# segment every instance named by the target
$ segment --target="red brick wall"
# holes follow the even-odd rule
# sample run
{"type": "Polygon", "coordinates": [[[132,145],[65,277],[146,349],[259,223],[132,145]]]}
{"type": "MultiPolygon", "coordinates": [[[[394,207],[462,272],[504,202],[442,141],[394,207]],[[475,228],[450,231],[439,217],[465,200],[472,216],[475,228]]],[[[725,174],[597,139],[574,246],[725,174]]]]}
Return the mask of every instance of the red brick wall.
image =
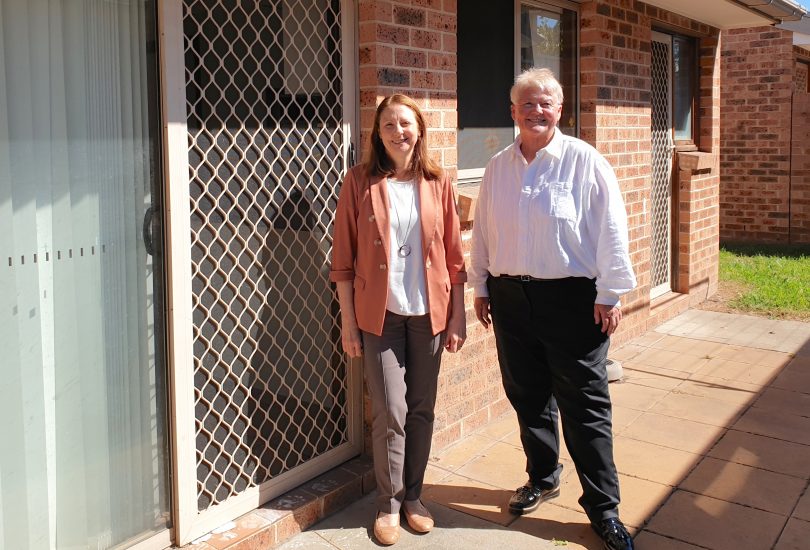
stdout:
{"type": "Polygon", "coordinates": [[[719,55],[717,30],[684,17],[642,3],[629,0],[611,0],[581,3],[581,137],[599,149],[615,169],[622,189],[629,217],[631,255],[639,284],[638,288],[623,299],[626,316],[613,341],[619,343],[640,334],[680,312],[684,306],[657,311],[657,305],[650,302],[650,242],[649,217],[651,144],[650,93],[651,33],[653,25],[663,25],[685,34],[703,36],[700,41],[700,94],[698,147],[710,156],[702,158],[703,167],[694,180],[691,171],[686,182],[676,172],[673,185],[683,189],[673,223],[678,223],[679,250],[673,259],[677,264],[673,285],[675,291],[689,295],[689,304],[701,301],[716,288],[718,247],[716,239],[719,129],[719,55]]]}
{"type": "Polygon", "coordinates": [[[394,2],[379,0],[359,0],[359,64],[361,149],[366,150],[377,104],[383,97],[396,93],[404,93],[417,100],[429,126],[429,147],[434,158],[455,174],[456,167],[456,0],[417,0],[394,2]]]}
{"type": "Polygon", "coordinates": [[[720,239],[731,241],[789,242],[789,203],[791,139],[791,97],[794,86],[794,64],[792,33],[770,27],[725,31],[723,35],[721,167],[720,224],[720,239]]]}
{"type": "MultiPolygon", "coordinates": [[[[430,152],[441,165],[455,175],[457,166],[456,131],[457,124],[456,97],[456,23],[457,0],[403,0],[398,2],[359,0],[359,46],[361,131],[362,149],[366,150],[377,103],[384,97],[393,93],[404,93],[416,99],[425,114],[429,128],[428,141],[430,152]]],[[[440,374],[433,444],[435,450],[444,447],[507,411],[510,406],[503,393],[492,331],[484,331],[475,318],[472,309],[472,290],[468,288],[465,298],[468,327],[468,338],[462,351],[456,354],[445,353],[440,374]]],[[[467,258],[469,253],[470,227],[465,227],[463,233],[467,258]]],[[[366,449],[371,452],[367,438],[366,449]]]]}
{"type": "Polygon", "coordinates": [[[649,16],[632,9],[633,2],[617,1],[610,2],[590,2],[581,4],[580,87],[581,98],[580,137],[595,146],[613,166],[619,180],[628,214],[630,251],[639,286],[622,300],[625,317],[615,339],[628,338],[644,332],[649,311],[650,266],[649,251],[650,234],[645,205],[649,202],[650,184],[651,123],[650,114],[650,44],[651,28],[649,16]]]}
{"type": "MultiPolygon", "coordinates": [[[[716,170],[704,168],[693,169],[682,166],[682,155],[679,155],[679,165],[676,173],[677,177],[679,213],[678,234],[678,264],[689,268],[678,270],[677,288],[688,292],[690,305],[695,305],[703,301],[716,292],[718,277],[718,237],[719,233],[718,220],[719,178],[716,170]]],[[[716,166],[716,156],[709,161],[716,166]]]]}
{"type": "Polygon", "coordinates": [[[794,96],[792,118],[793,122],[792,139],[791,181],[790,222],[791,242],[809,244],[810,240],[810,93],[796,93],[794,96]]]}
{"type": "Polygon", "coordinates": [[[698,119],[700,133],[698,146],[701,151],[713,153],[718,156],[718,160],[715,166],[715,174],[719,177],[719,156],[721,144],[721,107],[722,56],[721,35],[716,30],[713,34],[701,38],[699,42],[699,77],[700,97],[698,119]]]}

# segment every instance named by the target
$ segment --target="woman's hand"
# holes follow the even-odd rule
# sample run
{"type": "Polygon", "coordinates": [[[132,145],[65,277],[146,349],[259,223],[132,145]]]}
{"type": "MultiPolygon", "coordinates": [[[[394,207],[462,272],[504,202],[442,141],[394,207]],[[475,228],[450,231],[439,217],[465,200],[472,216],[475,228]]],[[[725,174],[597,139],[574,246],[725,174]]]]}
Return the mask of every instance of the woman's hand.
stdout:
{"type": "Polygon", "coordinates": [[[360,331],[356,324],[342,323],[341,334],[342,345],[344,352],[348,354],[350,358],[356,358],[362,356],[362,339],[360,331]]]}
{"type": "Polygon", "coordinates": [[[448,352],[455,353],[461,349],[466,339],[466,322],[464,298],[464,283],[456,283],[451,286],[451,313],[446,330],[445,348],[448,352]]]}
{"type": "Polygon", "coordinates": [[[350,358],[360,357],[362,353],[362,339],[360,330],[357,323],[354,307],[354,298],[353,281],[339,281],[336,283],[341,315],[341,339],[343,351],[348,354],[350,358]]]}
{"type": "Polygon", "coordinates": [[[445,349],[451,353],[455,353],[461,349],[466,339],[466,319],[463,311],[452,314],[447,327],[446,334],[445,349]]]}

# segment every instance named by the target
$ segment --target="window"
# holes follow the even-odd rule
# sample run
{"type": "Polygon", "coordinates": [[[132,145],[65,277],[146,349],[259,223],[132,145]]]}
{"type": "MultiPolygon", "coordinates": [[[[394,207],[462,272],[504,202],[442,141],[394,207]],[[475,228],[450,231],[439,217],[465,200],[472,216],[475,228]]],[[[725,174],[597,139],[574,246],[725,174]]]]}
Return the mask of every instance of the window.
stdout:
{"type": "Polygon", "coordinates": [[[674,137],[676,144],[694,143],[694,125],[696,106],[696,88],[698,64],[697,60],[695,39],[690,37],[672,35],[672,79],[673,101],[673,121],[674,137]]]}
{"type": "Polygon", "coordinates": [[[458,5],[458,165],[460,182],[480,181],[485,165],[494,154],[511,143],[517,134],[509,110],[509,92],[516,73],[533,66],[546,67],[554,71],[563,88],[565,99],[562,117],[559,126],[563,132],[573,135],[578,134],[577,51],[578,16],[575,4],[567,2],[493,2],[486,0],[465,0],[458,5]]]}
{"type": "Polygon", "coordinates": [[[520,71],[533,67],[545,67],[552,70],[563,87],[564,100],[563,111],[559,127],[565,134],[577,135],[577,110],[578,102],[577,87],[576,40],[577,14],[572,10],[523,4],[521,8],[520,71]]]}
{"type": "Polygon", "coordinates": [[[458,164],[460,180],[482,175],[484,167],[491,156],[514,140],[514,126],[510,115],[508,93],[514,78],[514,4],[507,2],[490,2],[486,0],[465,0],[458,3],[458,126],[458,164]]]}

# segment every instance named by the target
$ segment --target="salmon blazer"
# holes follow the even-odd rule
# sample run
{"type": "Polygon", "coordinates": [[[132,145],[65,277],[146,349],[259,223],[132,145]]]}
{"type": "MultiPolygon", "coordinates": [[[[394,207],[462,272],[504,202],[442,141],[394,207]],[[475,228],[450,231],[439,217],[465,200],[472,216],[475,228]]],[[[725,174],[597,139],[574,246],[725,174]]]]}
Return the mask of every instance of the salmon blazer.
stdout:
{"type": "MultiPolygon", "coordinates": [[[[388,297],[390,236],[388,191],[385,177],[369,177],[364,167],[360,165],[351,168],[344,179],[338,202],[335,222],[330,281],[353,281],[355,312],[360,330],[381,335],[388,297]]],[[[440,180],[430,181],[421,178],[418,184],[420,221],[427,299],[433,333],[437,334],[445,329],[451,312],[450,290],[452,284],[464,283],[467,277],[463,256],[458,217],[450,178],[444,175],[440,180]]]]}

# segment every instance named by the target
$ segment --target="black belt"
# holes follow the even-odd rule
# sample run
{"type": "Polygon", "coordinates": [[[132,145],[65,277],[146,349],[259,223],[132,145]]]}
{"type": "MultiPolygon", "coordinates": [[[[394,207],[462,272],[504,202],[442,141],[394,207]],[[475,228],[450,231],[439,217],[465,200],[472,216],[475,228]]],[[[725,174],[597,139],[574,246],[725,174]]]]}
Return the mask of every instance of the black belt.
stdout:
{"type": "Polygon", "coordinates": [[[561,280],[559,279],[551,279],[537,278],[526,275],[504,275],[502,274],[497,277],[507,279],[518,280],[524,282],[537,282],[550,281],[561,280]]]}

